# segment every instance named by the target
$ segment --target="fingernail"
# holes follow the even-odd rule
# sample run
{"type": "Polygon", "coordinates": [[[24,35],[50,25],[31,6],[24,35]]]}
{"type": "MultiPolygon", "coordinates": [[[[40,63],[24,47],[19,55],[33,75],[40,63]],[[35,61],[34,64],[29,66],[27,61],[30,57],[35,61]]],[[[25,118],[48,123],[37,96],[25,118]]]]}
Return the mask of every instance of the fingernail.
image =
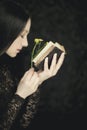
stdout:
{"type": "Polygon", "coordinates": [[[57,53],[53,54],[56,56],[57,56],[57,53]]]}
{"type": "Polygon", "coordinates": [[[64,55],[65,55],[65,52],[61,53],[64,55]]]}
{"type": "Polygon", "coordinates": [[[33,66],[31,69],[34,70],[33,66]]]}
{"type": "Polygon", "coordinates": [[[44,58],[47,60],[48,60],[48,57],[44,58]]]}

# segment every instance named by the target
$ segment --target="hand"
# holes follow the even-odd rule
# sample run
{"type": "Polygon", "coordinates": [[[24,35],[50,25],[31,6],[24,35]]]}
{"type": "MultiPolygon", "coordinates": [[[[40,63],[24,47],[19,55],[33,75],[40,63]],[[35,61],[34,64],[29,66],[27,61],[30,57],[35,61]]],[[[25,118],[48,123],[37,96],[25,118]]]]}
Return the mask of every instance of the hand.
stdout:
{"type": "Polygon", "coordinates": [[[16,93],[18,95],[25,99],[27,97],[36,91],[39,85],[39,80],[38,73],[34,71],[33,67],[32,69],[30,69],[26,72],[25,73],[21,80],[20,80],[16,93]]]}
{"type": "Polygon", "coordinates": [[[27,97],[35,92],[40,84],[44,81],[51,77],[56,75],[62,64],[64,59],[64,53],[62,53],[57,63],[56,64],[57,54],[54,54],[50,68],[49,70],[48,65],[48,58],[45,59],[44,66],[44,71],[41,71],[35,72],[33,68],[28,70],[29,71],[25,72],[24,76],[22,78],[19,83],[16,93],[18,95],[25,99],[27,97]]]}
{"type": "Polygon", "coordinates": [[[42,84],[41,83],[49,78],[50,78],[56,75],[62,64],[64,60],[65,53],[62,53],[59,59],[58,58],[58,62],[57,59],[57,54],[54,54],[51,64],[50,69],[48,67],[48,56],[45,60],[44,65],[44,71],[38,71],[39,76],[39,80],[40,82],[38,83],[42,84]],[[57,61],[57,63],[55,62],[57,61]]]}

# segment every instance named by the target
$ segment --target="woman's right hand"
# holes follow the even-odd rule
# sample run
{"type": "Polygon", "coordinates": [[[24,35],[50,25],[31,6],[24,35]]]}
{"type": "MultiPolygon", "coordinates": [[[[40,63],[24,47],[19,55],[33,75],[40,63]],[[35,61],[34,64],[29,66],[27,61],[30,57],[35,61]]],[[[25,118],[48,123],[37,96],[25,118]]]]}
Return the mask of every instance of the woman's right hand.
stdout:
{"type": "Polygon", "coordinates": [[[33,70],[35,69],[32,68],[30,69],[29,70],[25,72],[24,76],[23,76],[18,85],[18,87],[16,93],[16,94],[25,99],[25,98],[34,93],[37,89],[39,85],[39,80],[38,73],[33,70]]]}

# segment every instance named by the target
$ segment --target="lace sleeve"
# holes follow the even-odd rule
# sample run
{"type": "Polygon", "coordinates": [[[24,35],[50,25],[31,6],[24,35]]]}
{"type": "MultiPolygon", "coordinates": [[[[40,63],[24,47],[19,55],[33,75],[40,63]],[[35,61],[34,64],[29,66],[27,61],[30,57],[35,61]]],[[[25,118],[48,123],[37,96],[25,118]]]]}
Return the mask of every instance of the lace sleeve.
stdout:
{"type": "Polygon", "coordinates": [[[25,111],[20,120],[20,123],[19,123],[22,128],[27,128],[29,125],[34,116],[37,111],[38,105],[39,105],[40,97],[40,91],[39,88],[36,92],[27,98],[26,106],[25,111]]]}
{"type": "Polygon", "coordinates": [[[0,123],[0,130],[10,130],[11,127],[14,122],[15,119],[24,101],[24,99],[17,95],[16,94],[8,105],[8,107],[7,111],[4,115],[4,117],[2,121],[2,123],[0,123]]]}

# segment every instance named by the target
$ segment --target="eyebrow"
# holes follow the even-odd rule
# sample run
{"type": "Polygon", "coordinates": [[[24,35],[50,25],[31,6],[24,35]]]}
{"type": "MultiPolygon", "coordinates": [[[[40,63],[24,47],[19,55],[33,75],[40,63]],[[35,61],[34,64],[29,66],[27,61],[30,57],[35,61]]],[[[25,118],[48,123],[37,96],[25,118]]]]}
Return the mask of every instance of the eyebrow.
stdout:
{"type": "Polygon", "coordinates": [[[27,30],[25,30],[21,33],[24,35],[27,33],[29,33],[29,31],[27,30]]]}

